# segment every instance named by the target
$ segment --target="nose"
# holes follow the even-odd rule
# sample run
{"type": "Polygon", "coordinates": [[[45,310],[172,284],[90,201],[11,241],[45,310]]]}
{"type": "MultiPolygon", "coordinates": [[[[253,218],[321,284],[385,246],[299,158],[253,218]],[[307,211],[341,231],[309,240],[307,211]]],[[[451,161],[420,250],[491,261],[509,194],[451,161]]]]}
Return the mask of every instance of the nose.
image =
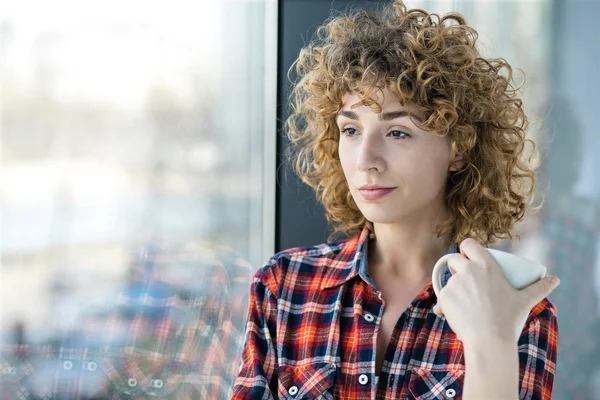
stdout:
{"type": "Polygon", "coordinates": [[[360,138],[362,139],[359,145],[357,161],[357,169],[362,172],[366,172],[374,169],[382,173],[386,165],[383,158],[383,150],[381,140],[379,139],[379,135],[374,134],[372,135],[365,134],[360,138]]]}

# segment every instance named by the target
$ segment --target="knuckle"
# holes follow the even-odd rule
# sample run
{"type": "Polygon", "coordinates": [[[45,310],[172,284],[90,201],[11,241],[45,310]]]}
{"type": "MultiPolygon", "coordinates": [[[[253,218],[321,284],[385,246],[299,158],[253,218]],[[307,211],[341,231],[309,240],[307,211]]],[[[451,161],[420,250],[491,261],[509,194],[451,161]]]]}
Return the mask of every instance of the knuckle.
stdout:
{"type": "Polygon", "coordinates": [[[462,254],[456,253],[449,257],[448,261],[453,263],[454,264],[459,265],[463,263],[466,259],[462,254]]]}

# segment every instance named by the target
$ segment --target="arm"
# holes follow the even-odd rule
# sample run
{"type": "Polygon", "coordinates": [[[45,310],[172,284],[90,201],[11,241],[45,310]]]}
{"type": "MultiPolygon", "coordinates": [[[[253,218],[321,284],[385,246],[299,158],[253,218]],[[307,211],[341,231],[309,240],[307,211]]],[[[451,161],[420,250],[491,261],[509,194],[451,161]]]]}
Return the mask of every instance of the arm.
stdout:
{"type": "Polygon", "coordinates": [[[276,335],[277,301],[269,287],[263,283],[260,276],[264,273],[268,274],[269,270],[261,269],[255,274],[251,287],[249,299],[247,319],[245,331],[245,342],[242,354],[240,370],[237,377],[231,399],[270,399],[277,398],[277,368],[276,335]]]}
{"type": "Polygon", "coordinates": [[[521,335],[517,344],[489,341],[465,344],[465,361],[466,367],[464,393],[464,400],[479,399],[492,399],[547,400],[551,399],[557,355],[558,341],[558,327],[555,306],[550,303],[528,325],[521,335]]]}

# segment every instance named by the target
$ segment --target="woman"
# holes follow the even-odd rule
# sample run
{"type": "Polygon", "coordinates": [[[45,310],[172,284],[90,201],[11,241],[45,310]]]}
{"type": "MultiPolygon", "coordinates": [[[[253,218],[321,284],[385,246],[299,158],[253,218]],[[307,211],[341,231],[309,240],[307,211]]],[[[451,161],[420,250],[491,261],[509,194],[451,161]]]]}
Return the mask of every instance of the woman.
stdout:
{"type": "Polygon", "coordinates": [[[483,59],[475,47],[477,34],[458,13],[439,17],[420,10],[407,10],[400,0],[374,14],[361,11],[331,19],[318,29],[316,38],[300,52],[296,67],[299,77],[294,90],[294,113],[288,120],[288,134],[296,149],[296,172],[313,189],[326,209],[329,223],[350,238],[307,248],[288,249],[275,255],[253,276],[241,369],[234,388],[233,399],[333,399],[550,399],[557,356],[557,323],[555,306],[545,298],[553,289],[551,276],[520,290],[513,289],[484,247],[500,238],[512,238],[511,228],[523,218],[534,188],[534,168],[523,161],[527,119],[513,83],[511,66],[503,59],[483,59]],[[445,253],[454,253],[438,299],[434,294],[430,277],[435,263],[445,253]],[[517,322],[529,315],[520,338],[513,337],[517,322]]]}

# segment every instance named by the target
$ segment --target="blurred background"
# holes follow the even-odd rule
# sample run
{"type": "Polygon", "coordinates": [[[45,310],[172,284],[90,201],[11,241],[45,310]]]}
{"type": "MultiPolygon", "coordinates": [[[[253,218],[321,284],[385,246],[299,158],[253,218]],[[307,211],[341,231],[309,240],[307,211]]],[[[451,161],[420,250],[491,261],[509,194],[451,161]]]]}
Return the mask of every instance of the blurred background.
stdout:
{"type": "MultiPolygon", "coordinates": [[[[250,277],[272,254],[282,249],[325,242],[330,231],[312,192],[297,180],[283,158],[288,144],[280,128],[289,110],[286,101],[290,88],[287,72],[302,45],[332,10],[377,6],[373,1],[271,0],[74,1],[6,0],[0,6],[0,399],[136,399],[140,398],[221,399],[230,395],[241,349],[250,277]]],[[[600,158],[600,137],[596,133],[600,86],[600,48],[593,28],[600,13],[600,1],[539,0],[521,1],[408,0],[406,5],[440,13],[459,11],[480,34],[480,48],[485,56],[501,56],[528,75],[523,96],[532,121],[529,137],[537,143],[543,157],[536,191],[546,199],[543,209],[517,226],[522,240],[497,242],[494,246],[541,262],[562,279],[560,287],[550,295],[559,315],[559,350],[553,399],[600,399],[600,158]]]]}

